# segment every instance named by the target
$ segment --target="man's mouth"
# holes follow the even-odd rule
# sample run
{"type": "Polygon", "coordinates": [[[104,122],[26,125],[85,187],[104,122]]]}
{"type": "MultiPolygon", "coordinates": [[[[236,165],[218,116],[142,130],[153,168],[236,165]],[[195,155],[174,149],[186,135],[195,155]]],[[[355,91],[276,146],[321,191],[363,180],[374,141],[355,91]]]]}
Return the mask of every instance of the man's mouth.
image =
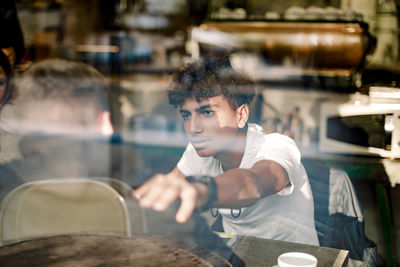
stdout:
{"type": "Polygon", "coordinates": [[[196,139],[191,139],[191,144],[197,149],[201,149],[205,147],[210,140],[211,139],[203,138],[198,138],[196,139]]]}

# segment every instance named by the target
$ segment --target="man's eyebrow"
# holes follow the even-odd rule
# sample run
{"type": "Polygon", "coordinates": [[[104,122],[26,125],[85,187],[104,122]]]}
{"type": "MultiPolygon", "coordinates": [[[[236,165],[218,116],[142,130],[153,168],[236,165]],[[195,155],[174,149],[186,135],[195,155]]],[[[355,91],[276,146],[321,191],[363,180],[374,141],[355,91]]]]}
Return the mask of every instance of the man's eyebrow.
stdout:
{"type": "Polygon", "coordinates": [[[196,112],[202,111],[208,109],[212,108],[212,105],[208,104],[206,105],[200,106],[200,107],[196,109],[196,112]]]}
{"type": "MultiPolygon", "coordinates": [[[[218,106],[219,105],[215,105],[205,104],[207,105],[200,106],[200,107],[195,109],[196,112],[200,112],[210,108],[218,106]]],[[[181,113],[187,112],[189,113],[191,112],[185,109],[180,108],[179,111],[181,113]]]]}

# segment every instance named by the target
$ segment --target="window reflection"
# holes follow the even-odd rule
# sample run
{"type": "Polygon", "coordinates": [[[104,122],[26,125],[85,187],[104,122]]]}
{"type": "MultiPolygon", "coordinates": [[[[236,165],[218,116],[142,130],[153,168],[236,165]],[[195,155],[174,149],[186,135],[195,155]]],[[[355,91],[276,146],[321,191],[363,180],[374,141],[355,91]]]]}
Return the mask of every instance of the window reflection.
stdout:
{"type": "MultiPolygon", "coordinates": [[[[397,174],[399,154],[398,117],[399,94],[397,5],[392,1],[380,1],[375,5],[359,5],[357,1],[249,1],[121,0],[80,1],[74,0],[17,0],[15,5],[24,42],[20,38],[18,27],[2,27],[1,47],[9,65],[0,69],[0,163],[0,177],[6,177],[0,184],[0,199],[21,183],[36,180],[65,177],[113,178],[123,182],[133,189],[137,189],[156,173],[168,173],[177,165],[189,142],[179,115],[168,103],[167,94],[174,74],[188,64],[209,58],[226,58],[234,71],[248,75],[255,82],[256,96],[250,108],[249,122],[258,124],[267,133],[279,133],[290,137],[299,149],[302,160],[325,164],[329,173],[333,167],[347,171],[353,182],[360,178],[370,181],[376,179],[392,185],[400,182],[397,174]],[[325,102],[333,103],[336,108],[355,99],[356,108],[378,105],[385,106],[383,113],[342,116],[335,114],[326,118],[322,111],[325,102]],[[66,62],[84,63],[85,67],[65,76],[66,70],[40,70],[28,80],[24,79],[39,65],[58,58],[54,66],[61,67],[66,62]],[[331,140],[356,146],[341,146],[331,140]],[[97,73],[90,79],[86,79],[92,72],[97,73]],[[49,81],[46,75],[56,75],[49,81]],[[13,77],[12,87],[7,83],[13,77]]],[[[207,212],[193,215],[189,224],[182,226],[175,222],[177,202],[162,215],[149,209],[145,211],[147,233],[168,234],[215,250],[226,259],[232,253],[231,248],[213,234],[210,227],[216,220],[207,212]]],[[[372,239],[384,247],[381,235],[375,233],[372,239]]],[[[370,233],[375,227],[366,216],[365,223],[370,233]]],[[[259,231],[256,224],[246,235],[259,231]]],[[[229,217],[232,211],[228,209],[222,212],[229,217]]],[[[333,168],[332,173],[347,175],[333,168]]],[[[281,218],[283,228],[288,218],[281,218]]],[[[362,199],[374,198],[370,193],[362,199]]],[[[216,231],[224,230],[220,224],[216,231]]],[[[223,233],[231,238],[233,233],[223,233]]],[[[247,212],[240,210],[235,215],[247,212]]]]}

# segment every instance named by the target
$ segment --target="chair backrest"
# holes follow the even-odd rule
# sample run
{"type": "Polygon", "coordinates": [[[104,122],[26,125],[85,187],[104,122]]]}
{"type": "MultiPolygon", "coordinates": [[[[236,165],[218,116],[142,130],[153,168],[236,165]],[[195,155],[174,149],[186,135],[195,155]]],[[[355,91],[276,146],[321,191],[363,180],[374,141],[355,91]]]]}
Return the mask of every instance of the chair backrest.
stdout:
{"type": "Polygon", "coordinates": [[[132,190],[131,186],[125,182],[124,181],[113,178],[107,177],[95,177],[90,179],[104,183],[110,186],[118,192],[122,197],[126,198],[131,196],[132,190]]]}
{"type": "Polygon", "coordinates": [[[126,205],[128,209],[131,227],[131,234],[142,234],[147,232],[147,228],[146,217],[143,209],[140,205],[137,199],[133,198],[131,194],[133,189],[130,185],[123,181],[118,179],[107,177],[95,177],[94,180],[102,182],[112,187],[124,198],[126,205]]]}
{"type": "Polygon", "coordinates": [[[364,216],[354,188],[350,179],[345,171],[316,164],[303,163],[308,175],[314,199],[314,219],[319,241],[321,246],[350,250],[350,260],[349,265],[354,265],[365,264],[365,266],[374,266],[376,259],[376,244],[367,238],[364,229],[364,216]]]}
{"type": "Polygon", "coordinates": [[[130,236],[131,232],[128,211],[124,200],[118,192],[108,185],[102,182],[86,179],[65,178],[67,179],[56,179],[37,181],[24,184],[11,191],[2,202],[0,208],[0,242],[9,242],[47,235],[75,233],[92,233],[115,234],[125,236],[130,236]]]}

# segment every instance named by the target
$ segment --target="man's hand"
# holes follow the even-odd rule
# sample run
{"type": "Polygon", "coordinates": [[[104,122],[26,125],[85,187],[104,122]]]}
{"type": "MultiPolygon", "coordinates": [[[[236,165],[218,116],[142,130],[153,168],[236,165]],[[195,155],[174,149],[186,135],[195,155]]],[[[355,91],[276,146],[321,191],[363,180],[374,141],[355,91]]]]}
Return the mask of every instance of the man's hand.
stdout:
{"type": "Polygon", "coordinates": [[[203,193],[207,194],[207,189],[205,185],[198,183],[191,183],[186,180],[184,175],[179,170],[177,173],[175,169],[173,171],[167,174],[156,174],[140,187],[132,192],[133,196],[137,198],[142,206],[146,208],[150,208],[159,211],[165,211],[175,200],[179,198],[181,199],[181,203],[176,215],[176,221],[180,223],[188,222],[200,198],[202,203],[204,200],[203,193]]]}

